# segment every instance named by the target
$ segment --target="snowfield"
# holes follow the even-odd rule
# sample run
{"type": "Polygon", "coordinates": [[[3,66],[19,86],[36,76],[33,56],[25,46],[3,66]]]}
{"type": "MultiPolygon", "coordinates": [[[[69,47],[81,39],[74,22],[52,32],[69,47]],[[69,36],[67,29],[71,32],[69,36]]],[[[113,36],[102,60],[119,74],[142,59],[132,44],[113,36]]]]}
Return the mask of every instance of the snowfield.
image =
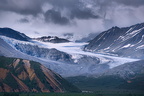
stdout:
{"type": "Polygon", "coordinates": [[[36,44],[38,44],[44,47],[45,48],[54,48],[63,52],[65,52],[72,55],[74,58],[74,59],[78,59],[82,57],[83,55],[95,57],[99,58],[101,63],[99,64],[105,64],[107,63],[111,69],[112,68],[113,68],[126,63],[131,62],[138,61],[138,59],[134,59],[121,57],[112,56],[103,54],[96,53],[86,52],[82,50],[83,47],[89,43],[75,43],[77,42],[62,43],[58,44],[54,43],[50,43],[37,41],[32,41],[36,44]]]}

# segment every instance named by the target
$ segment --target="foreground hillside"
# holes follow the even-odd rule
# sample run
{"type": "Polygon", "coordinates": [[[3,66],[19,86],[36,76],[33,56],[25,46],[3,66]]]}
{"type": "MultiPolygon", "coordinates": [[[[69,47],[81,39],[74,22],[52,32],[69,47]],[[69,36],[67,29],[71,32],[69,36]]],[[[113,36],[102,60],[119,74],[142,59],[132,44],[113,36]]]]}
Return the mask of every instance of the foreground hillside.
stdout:
{"type": "Polygon", "coordinates": [[[101,91],[99,91],[95,93],[0,93],[0,96],[143,96],[144,94],[142,93],[134,93],[129,91],[125,92],[127,91],[123,91],[123,93],[116,92],[110,93],[105,93],[101,91]]]}
{"type": "Polygon", "coordinates": [[[110,91],[121,91],[121,92],[125,90],[125,91],[140,92],[138,91],[144,92],[144,60],[140,60],[140,61],[133,62],[124,64],[111,69],[102,74],[98,77],[94,75],[90,77],[91,76],[81,76],[71,77],[67,78],[67,80],[77,86],[82,90],[93,91],[110,91]]]}
{"type": "Polygon", "coordinates": [[[45,67],[39,63],[27,60],[13,58],[9,58],[3,57],[1,55],[0,60],[0,92],[79,92],[81,91],[74,86],[69,83],[59,75],[53,72],[45,67]]]}

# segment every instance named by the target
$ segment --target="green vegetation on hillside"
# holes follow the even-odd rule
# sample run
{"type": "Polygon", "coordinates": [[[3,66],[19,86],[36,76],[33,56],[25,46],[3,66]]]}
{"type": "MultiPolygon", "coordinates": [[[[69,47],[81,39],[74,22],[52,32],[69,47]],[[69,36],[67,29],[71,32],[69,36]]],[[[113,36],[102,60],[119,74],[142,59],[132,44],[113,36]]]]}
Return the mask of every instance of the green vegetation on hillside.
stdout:
{"type": "Polygon", "coordinates": [[[0,68],[7,68],[7,66],[13,62],[14,58],[5,58],[4,56],[0,56],[0,68]]]}
{"type": "Polygon", "coordinates": [[[98,91],[107,91],[105,92],[112,91],[132,91],[137,92],[135,91],[140,91],[144,92],[144,82],[143,84],[144,79],[144,75],[138,75],[140,76],[130,79],[126,80],[121,78],[117,76],[105,76],[97,78],[91,77],[77,76],[79,77],[73,77],[65,78],[69,81],[82,90],[91,91],[93,92],[98,91]]]}
{"type": "Polygon", "coordinates": [[[144,96],[144,94],[140,94],[126,93],[116,93],[106,94],[102,92],[98,93],[0,93],[0,96],[144,96]]]}

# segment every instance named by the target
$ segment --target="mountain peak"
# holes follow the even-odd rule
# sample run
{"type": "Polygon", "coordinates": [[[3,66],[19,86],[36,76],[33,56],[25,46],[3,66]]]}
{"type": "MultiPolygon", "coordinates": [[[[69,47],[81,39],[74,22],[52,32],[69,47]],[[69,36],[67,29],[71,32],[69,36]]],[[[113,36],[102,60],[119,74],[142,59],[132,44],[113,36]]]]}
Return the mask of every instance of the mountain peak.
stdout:
{"type": "Polygon", "coordinates": [[[27,60],[19,59],[15,58],[11,58],[3,57],[1,55],[0,60],[0,92],[73,92],[79,92],[81,91],[74,86],[69,83],[59,75],[53,72],[49,69],[48,69],[39,63],[27,60]]]}
{"type": "Polygon", "coordinates": [[[23,41],[29,41],[30,39],[30,37],[29,37],[24,34],[14,30],[10,28],[0,28],[0,35],[3,36],[9,37],[12,38],[23,41]]]}
{"type": "Polygon", "coordinates": [[[98,51],[106,53],[113,54],[120,56],[130,57],[135,58],[144,58],[143,56],[144,56],[142,52],[143,52],[144,48],[144,23],[140,23],[142,24],[131,25],[133,26],[120,28],[116,26],[111,28],[111,29],[108,30],[103,32],[92,40],[85,48],[88,52],[89,50],[91,51],[100,52],[98,51]]]}

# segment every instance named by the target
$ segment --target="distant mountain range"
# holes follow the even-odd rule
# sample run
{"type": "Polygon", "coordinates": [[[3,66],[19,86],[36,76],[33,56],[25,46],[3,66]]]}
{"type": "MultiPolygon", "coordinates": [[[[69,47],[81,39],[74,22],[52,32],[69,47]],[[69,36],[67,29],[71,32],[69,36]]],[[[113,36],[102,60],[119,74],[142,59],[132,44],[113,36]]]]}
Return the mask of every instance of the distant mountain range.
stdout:
{"type": "Polygon", "coordinates": [[[57,37],[58,36],[45,36],[43,37],[38,38],[34,38],[32,39],[40,41],[45,42],[58,43],[62,43],[71,42],[69,40],[57,37]]]}
{"type": "Polygon", "coordinates": [[[108,30],[103,32],[94,38],[84,49],[85,51],[96,52],[108,54],[113,54],[119,56],[127,57],[136,58],[144,59],[144,23],[140,23],[142,24],[138,24],[128,27],[121,28],[117,27],[114,27],[108,30]]]}
{"type": "Polygon", "coordinates": [[[56,43],[60,43],[71,42],[69,40],[62,38],[60,38],[56,36],[45,36],[38,38],[31,38],[22,33],[21,33],[10,28],[0,28],[0,35],[8,37],[19,40],[24,41],[28,41],[32,39],[44,42],[56,43]]]}
{"type": "MultiPolygon", "coordinates": [[[[86,43],[78,42],[80,43],[73,42],[69,42],[69,40],[57,37],[50,36],[46,36],[38,38],[31,38],[22,33],[21,33],[9,28],[0,28],[0,56],[6,56],[4,57],[0,57],[2,59],[0,64],[2,72],[8,72],[5,74],[11,74],[5,77],[10,78],[17,84],[13,85],[2,77],[0,77],[0,88],[1,92],[5,92],[7,89],[11,92],[23,92],[21,91],[28,92],[34,91],[41,92],[57,92],[72,91],[79,92],[81,91],[70,84],[71,87],[71,88],[64,84],[69,84],[68,82],[63,79],[59,81],[61,77],[59,76],[61,75],[65,77],[70,77],[73,84],[77,84],[73,80],[77,79],[81,81],[80,85],[85,84],[85,80],[87,80],[88,85],[91,84],[91,78],[101,83],[95,83],[99,85],[104,87],[102,88],[108,88],[105,86],[112,86],[113,83],[108,83],[104,86],[100,84],[104,84],[100,81],[107,82],[107,80],[113,81],[118,80],[114,83],[116,84],[114,88],[135,89],[139,84],[143,82],[144,66],[143,62],[144,56],[144,23],[142,23],[127,27],[121,28],[117,27],[113,27],[109,30],[105,31],[98,35],[93,39],[86,43]],[[27,68],[25,66],[26,62],[30,62],[31,68],[35,73],[38,79],[34,77],[33,81],[29,81],[30,84],[27,83],[27,79],[28,80],[32,80],[28,76],[27,68]],[[46,87],[45,84],[50,84],[49,79],[48,81],[49,76],[45,74],[42,68],[45,68],[48,72],[52,72],[53,79],[56,75],[56,80],[52,82],[52,86],[46,87]],[[36,81],[40,80],[43,85],[37,85],[36,81]],[[17,67],[14,67],[13,63],[17,62],[15,61],[19,61],[17,67]],[[25,80],[21,79],[21,74],[27,78],[25,82],[25,80]],[[59,85],[61,87],[53,86],[56,82],[56,85],[59,85]],[[38,67],[39,71],[35,71],[36,67],[38,67]],[[53,72],[54,71],[60,74],[60,75],[53,72]],[[83,80],[83,76],[85,77],[87,78],[83,80]],[[34,82],[36,86],[32,86],[34,82]],[[37,65],[37,62],[42,63],[37,65]],[[2,62],[6,63],[4,66],[2,62]],[[16,59],[20,57],[22,59],[16,59]],[[35,67],[33,63],[36,63],[35,67]],[[50,69],[46,69],[47,66],[50,69]],[[6,58],[11,57],[13,58],[6,58]],[[45,65],[46,67],[42,66],[45,65]],[[17,86],[19,87],[13,87],[17,86]]],[[[136,90],[143,90],[142,85],[140,88],[136,88],[136,90]]]]}

